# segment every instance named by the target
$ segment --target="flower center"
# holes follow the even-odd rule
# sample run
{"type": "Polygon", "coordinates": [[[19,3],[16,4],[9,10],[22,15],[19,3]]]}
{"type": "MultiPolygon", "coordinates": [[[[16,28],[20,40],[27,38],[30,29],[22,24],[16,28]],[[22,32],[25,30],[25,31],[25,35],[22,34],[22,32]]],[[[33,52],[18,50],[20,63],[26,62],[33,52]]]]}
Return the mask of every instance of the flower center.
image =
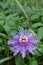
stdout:
{"type": "Polygon", "coordinates": [[[20,42],[28,42],[28,37],[25,35],[21,35],[19,39],[20,42]]]}

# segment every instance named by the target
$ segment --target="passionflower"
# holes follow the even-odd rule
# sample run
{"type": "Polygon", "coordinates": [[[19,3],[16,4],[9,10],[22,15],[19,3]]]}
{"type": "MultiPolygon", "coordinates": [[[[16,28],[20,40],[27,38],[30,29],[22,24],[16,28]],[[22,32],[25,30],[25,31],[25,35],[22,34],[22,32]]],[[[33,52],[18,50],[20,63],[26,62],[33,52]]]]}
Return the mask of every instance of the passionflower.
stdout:
{"type": "Polygon", "coordinates": [[[34,51],[37,47],[35,45],[38,41],[35,37],[31,32],[26,33],[22,31],[18,31],[20,32],[17,34],[13,33],[12,37],[13,38],[8,40],[8,45],[9,45],[11,50],[12,50],[14,56],[15,56],[20,52],[21,53],[23,58],[26,56],[26,52],[28,52],[34,55],[34,51]]]}

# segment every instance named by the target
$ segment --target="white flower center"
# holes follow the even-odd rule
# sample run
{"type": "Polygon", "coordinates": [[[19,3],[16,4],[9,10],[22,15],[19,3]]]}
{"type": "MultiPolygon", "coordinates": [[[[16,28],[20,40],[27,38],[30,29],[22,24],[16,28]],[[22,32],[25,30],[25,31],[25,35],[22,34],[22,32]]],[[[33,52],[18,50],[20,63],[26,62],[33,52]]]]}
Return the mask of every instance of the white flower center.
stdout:
{"type": "Polygon", "coordinates": [[[28,37],[25,35],[21,35],[19,39],[20,42],[28,42],[28,37]]]}

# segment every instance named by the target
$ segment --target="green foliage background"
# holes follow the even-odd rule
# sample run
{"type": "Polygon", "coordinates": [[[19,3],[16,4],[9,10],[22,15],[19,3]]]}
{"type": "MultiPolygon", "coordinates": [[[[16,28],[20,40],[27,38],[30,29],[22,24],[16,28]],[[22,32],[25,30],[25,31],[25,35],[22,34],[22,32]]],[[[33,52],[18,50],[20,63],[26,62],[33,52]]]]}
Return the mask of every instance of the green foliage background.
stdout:
{"type": "Polygon", "coordinates": [[[0,61],[1,65],[3,64],[4,65],[8,64],[6,65],[12,65],[13,62],[14,64],[17,65],[43,65],[43,0],[0,0],[0,61]],[[35,56],[30,57],[32,56],[30,55],[28,55],[28,52],[26,58],[24,59],[21,58],[21,55],[17,55],[17,56],[13,58],[12,53],[10,50],[8,45],[7,44],[7,40],[9,39],[10,35],[13,31],[15,32],[19,29],[17,28],[22,28],[22,27],[26,29],[31,31],[34,35],[35,33],[37,37],[38,35],[38,38],[40,41],[38,45],[37,46],[37,50],[33,51],[35,52],[35,56]],[[11,62],[12,61],[8,61],[7,60],[9,60],[10,59],[14,60],[11,62]],[[5,61],[7,61],[7,62],[5,64],[5,61]]]}

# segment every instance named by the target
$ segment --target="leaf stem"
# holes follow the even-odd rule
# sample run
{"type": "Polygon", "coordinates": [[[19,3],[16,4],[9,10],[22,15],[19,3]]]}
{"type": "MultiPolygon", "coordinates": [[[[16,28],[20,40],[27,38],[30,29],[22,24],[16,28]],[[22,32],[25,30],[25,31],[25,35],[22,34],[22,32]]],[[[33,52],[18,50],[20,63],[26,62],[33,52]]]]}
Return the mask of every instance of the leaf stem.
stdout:
{"type": "Polygon", "coordinates": [[[13,58],[13,56],[11,56],[0,60],[0,64],[4,62],[13,58]]]}
{"type": "Polygon", "coordinates": [[[27,19],[29,18],[24,9],[18,0],[15,0],[18,5],[24,14],[27,19]]]}

